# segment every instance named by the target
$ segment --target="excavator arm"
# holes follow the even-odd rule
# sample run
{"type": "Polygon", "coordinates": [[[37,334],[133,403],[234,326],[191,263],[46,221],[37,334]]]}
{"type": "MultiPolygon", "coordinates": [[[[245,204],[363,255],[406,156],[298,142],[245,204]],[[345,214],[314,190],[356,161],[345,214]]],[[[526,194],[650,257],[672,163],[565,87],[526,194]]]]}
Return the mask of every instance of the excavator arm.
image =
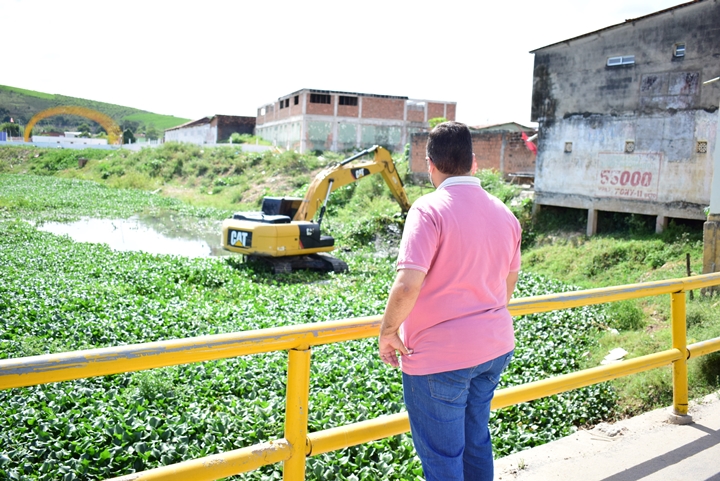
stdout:
{"type": "Polygon", "coordinates": [[[313,219],[316,213],[320,210],[320,218],[324,213],[324,208],[330,194],[339,188],[356,181],[363,177],[377,173],[381,174],[392,194],[404,212],[408,211],[411,205],[408,198],[389,151],[382,147],[376,145],[357,154],[335,165],[328,167],[317,175],[311,184],[294,217],[293,221],[309,221],[313,219]],[[353,163],[354,160],[373,152],[375,157],[371,160],[366,160],[353,163]]]}
{"type": "Polygon", "coordinates": [[[404,212],[408,211],[411,205],[389,152],[382,147],[374,146],[323,170],[315,178],[303,199],[292,197],[267,197],[263,199],[262,212],[238,212],[222,223],[222,246],[226,249],[270,264],[275,273],[288,272],[298,268],[306,268],[343,272],[347,270],[347,264],[343,261],[326,254],[334,249],[334,238],[321,234],[321,224],[328,198],[332,192],[365,176],[380,173],[404,212]],[[374,153],[373,160],[357,160],[370,153],[374,153]],[[313,220],[319,210],[318,220],[313,220]]]}

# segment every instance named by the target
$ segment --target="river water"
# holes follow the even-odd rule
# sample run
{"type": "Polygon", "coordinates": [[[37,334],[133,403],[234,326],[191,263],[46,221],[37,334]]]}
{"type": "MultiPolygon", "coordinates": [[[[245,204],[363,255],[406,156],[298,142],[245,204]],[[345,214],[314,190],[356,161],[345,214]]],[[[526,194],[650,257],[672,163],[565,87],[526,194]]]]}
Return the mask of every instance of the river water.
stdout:
{"type": "Polygon", "coordinates": [[[112,249],[120,251],[141,251],[153,254],[168,254],[189,257],[211,257],[233,255],[220,247],[221,230],[221,221],[200,219],[190,219],[166,214],[158,216],[135,216],[128,219],[101,219],[87,218],[72,222],[46,222],[35,226],[40,230],[60,235],[67,235],[77,242],[101,243],[108,244],[112,249]]]}

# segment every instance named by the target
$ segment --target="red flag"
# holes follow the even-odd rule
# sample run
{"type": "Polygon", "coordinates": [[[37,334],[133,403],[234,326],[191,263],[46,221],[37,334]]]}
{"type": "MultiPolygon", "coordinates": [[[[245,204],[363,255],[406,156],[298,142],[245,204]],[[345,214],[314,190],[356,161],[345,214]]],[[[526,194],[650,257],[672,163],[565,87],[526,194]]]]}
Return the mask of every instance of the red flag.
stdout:
{"type": "Polygon", "coordinates": [[[522,132],[522,139],[525,143],[526,147],[536,155],[537,155],[537,147],[532,141],[528,140],[528,135],[524,132],[522,132]]]}

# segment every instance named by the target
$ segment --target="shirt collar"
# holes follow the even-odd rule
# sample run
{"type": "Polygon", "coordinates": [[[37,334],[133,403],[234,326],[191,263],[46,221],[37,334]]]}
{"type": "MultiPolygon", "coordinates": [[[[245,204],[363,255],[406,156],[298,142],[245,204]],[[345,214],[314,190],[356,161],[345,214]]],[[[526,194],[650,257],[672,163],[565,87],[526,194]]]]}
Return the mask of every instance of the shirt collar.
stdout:
{"type": "Polygon", "coordinates": [[[477,177],[471,176],[452,176],[444,180],[437,188],[438,190],[454,185],[473,185],[481,187],[481,181],[477,177]]]}

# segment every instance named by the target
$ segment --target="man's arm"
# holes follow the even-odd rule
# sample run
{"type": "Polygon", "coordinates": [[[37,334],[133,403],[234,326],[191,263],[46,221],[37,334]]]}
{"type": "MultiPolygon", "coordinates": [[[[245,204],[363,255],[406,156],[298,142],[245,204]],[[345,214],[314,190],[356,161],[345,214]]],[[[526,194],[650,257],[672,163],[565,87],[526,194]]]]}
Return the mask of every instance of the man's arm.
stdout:
{"type": "Polygon", "coordinates": [[[395,367],[399,367],[398,355],[395,351],[399,351],[399,355],[411,355],[404,345],[398,334],[398,330],[403,321],[407,318],[414,306],[426,275],[423,271],[411,269],[400,269],[391,288],[381,325],[379,340],[379,352],[382,361],[395,367]]]}
{"type": "Polygon", "coordinates": [[[506,305],[509,304],[514,291],[518,280],[519,274],[518,272],[510,272],[506,278],[507,294],[507,298],[506,305]]]}

